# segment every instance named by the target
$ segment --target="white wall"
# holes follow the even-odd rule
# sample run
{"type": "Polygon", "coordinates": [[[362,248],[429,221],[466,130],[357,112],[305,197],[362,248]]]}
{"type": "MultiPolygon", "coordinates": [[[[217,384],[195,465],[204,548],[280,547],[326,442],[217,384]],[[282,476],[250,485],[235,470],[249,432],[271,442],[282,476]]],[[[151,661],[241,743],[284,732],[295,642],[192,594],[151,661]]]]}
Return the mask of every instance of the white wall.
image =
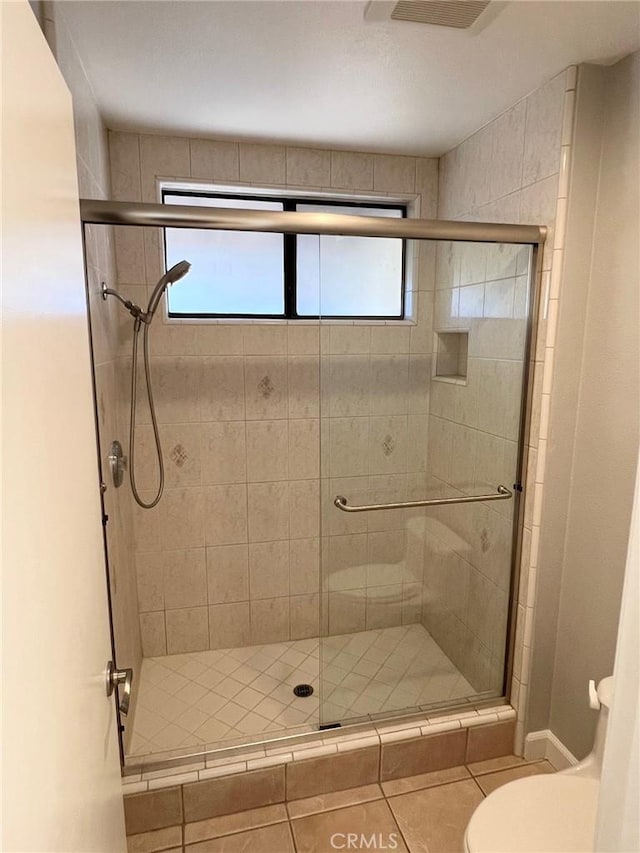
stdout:
{"type": "Polygon", "coordinates": [[[105,696],[105,668],[111,654],[92,407],[92,397],[71,98],[28,5],[25,1],[0,4],[2,39],[2,282],[2,561],[3,722],[2,765],[2,849],[9,851],[125,851],[125,841],[114,701],[105,696]],[[68,463],[60,467],[64,452],[68,463]]]}
{"type": "MultiPolygon", "coordinates": [[[[587,708],[586,686],[589,678],[599,679],[612,672],[631,513],[640,420],[639,282],[640,184],[640,54],[636,53],[610,68],[580,68],[578,91],[578,131],[588,138],[576,153],[572,177],[563,286],[582,302],[581,310],[565,301],[559,317],[557,378],[570,370],[576,393],[575,423],[566,423],[567,400],[559,383],[552,401],[551,428],[561,437],[571,426],[568,498],[561,562],[561,583],[549,714],[550,728],[573,753],[580,757],[591,748],[596,718],[587,708]],[[591,223],[584,221],[584,209],[595,211],[591,223]]],[[[537,635],[547,630],[545,609],[541,607],[537,635]]],[[[550,466],[555,459],[554,446],[550,447],[550,466]]]]}
{"type": "MultiPolygon", "coordinates": [[[[141,659],[141,646],[137,609],[137,594],[133,556],[132,512],[126,488],[115,490],[109,478],[107,458],[112,440],[117,438],[125,445],[128,428],[128,413],[118,397],[116,378],[116,359],[118,344],[118,326],[121,308],[114,300],[104,302],[101,295],[101,281],[115,287],[115,258],[112,227],[106,226],[88,226],[85,230],[87,275],[89,292],[89,315],[92,337],[100,453],[103,479],[108,486],[103,499],[105,512],[109,519],[106,530],[109,552],[109,573],[113,627],[116,649],[116,662],[119,667],[132,667],[138,676],[141,659]]],[[[89,82],[64,17],[64,4],[42,4],[42,21],[46,38],[72,95],[78,179],[80,197],[105,199],[110,197],[110,172],[106,131],[89,82]]],[[[133,698],[126,735],[130,735],[137,691],[138,680],[134,675],[133,698]]]]}
{"type": "Polygon", "coordinates": [[[628,556],[627,560],[614,672],[615,685],[613,705],[609,719],[603,766],[595,849],[611,851],[637,851],[640,847],[640,674],[638,670],[638,659],[640,655],[640,462],[639,458],[628,556]]]}

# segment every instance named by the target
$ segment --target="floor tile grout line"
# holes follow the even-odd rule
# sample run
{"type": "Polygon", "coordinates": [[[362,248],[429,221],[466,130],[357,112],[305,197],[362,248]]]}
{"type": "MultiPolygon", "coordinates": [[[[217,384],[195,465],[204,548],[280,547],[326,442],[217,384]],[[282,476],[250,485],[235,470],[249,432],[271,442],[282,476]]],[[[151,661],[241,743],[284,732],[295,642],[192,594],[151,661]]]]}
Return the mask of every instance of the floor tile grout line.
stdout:
{"type": "Polygon", "coordinates": [[[295,832],[294,834],[292,822],[290,818],[288,824],[289,833],[292,843],[294,853],[298,853],[298,847],[296,841],[295,832]]]}
{"type": "Polygon", "coordinates": [[[478,778],[471,776],[473,777],[471,777],[482,795],[483,799],[487,797],[487,795],[480,785],[480,784],[477,779],[478,778]]]}
{"type": "MultiPolygon", "coordinates": [[[[338,811],[343,809],[375,802],[385,798],[380,782],[376,782],[361,786],[356,786],[357,788],[366,787],[370,785],[377,785],[380,791],[380,795],[369,799],[347,804],[338,805],[333,807],[321,809],[309,813],[292,818],[290,814],[288,820],[292,821],[301,820],[307,817],[330,812],[338,811]]],[[[327,792],[316,796],[325,796],[334,793],[338,794],[351,789],[344,789],[340,791],[327,792]]],[[[315,797],[299,798],[300,799],[312,799],[315,797]]],[[[286,806],[290,802],[296,802],[296,800],[287,801],[286,806]]]]}
{"type": "Polygon", "coordinates": [[[395,814],[393,810],[392,806],[385,797],[385,801],[389,812],[393,821],[404,844],[407,850],[411,853],[411,848],[398,822],[395,814]]]}
{"type": "Polygon", "coordinates": [[[470,774],[473,778],[480,777],[496,773],[501,773],[506,771],[542,763],[548,759],[543,758],[541,759],[526,760],[521,763],[510,765],[512,766],[505,767],[473,773],[470,769],[468,765],[465,765],[469,771],[470,774]]]}
{"type": "MultiPolygon", "coordinates": [[[[408,794],[417,793],[423,791],[455,785],[473,778],[470,773],[469,776],[454,780],[409,790],[395,794],[386,794],[383,788],[383,795],[386,800],[393,799],[404,796],[408,794]]],[[[400,779],[405,778],[411,778],[409,777],[399,777],[400,779]]],[[[388,781],[396,781],[394,780],[385,780],[388,781]]]]}
{"type": "MultiPolygon", "coordinates": [[[[286,823],[290,825],[290,819],[288,815],[285,818],[268,822],[260,825],[248,826],[229,832],[204,838],[187,845],[185,839],[185,846],[190,846],[211,841],[227,838],[247,832],[256,831],[268,827],[286,823]]],[[[204,820],[210,820],[227,817],[231,815],[243,814],[245,812],[237,812],[224,815],[218,815],[213,818],[209,818],[204,820]]],[[[186,823],[183,826],[183,838],[185,838],[185,831],[186,823]]],[[[200,822],[195,820],[195,823],[200,822]]]]}

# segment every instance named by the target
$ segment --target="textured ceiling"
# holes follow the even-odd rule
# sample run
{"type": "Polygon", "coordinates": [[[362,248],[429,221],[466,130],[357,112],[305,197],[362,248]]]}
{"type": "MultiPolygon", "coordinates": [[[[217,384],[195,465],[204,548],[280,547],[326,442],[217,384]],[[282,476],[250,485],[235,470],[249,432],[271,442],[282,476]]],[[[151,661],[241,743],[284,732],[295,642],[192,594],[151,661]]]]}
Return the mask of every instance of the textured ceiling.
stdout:
{"type": "Polygon", "coordinates": [[[365,2],[298,0],[282,2],[164,0],[160,2],[71,0],[61,5],[109,128],[113,128],[274,141],[438,156],[569,64],[585,61],[609,63],[640,47],[639,2],[556,0],[507,3],[480,33],[402,22],[364,20],[365,2]]]}

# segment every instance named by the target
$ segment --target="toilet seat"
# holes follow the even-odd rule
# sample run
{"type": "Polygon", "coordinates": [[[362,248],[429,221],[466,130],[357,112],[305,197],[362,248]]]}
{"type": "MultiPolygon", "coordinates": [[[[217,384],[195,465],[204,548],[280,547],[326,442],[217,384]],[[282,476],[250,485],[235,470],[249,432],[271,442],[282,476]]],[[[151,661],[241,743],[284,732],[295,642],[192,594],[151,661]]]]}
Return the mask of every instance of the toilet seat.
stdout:
{"type": "Polygon", "coordinates": [[[465,850],[469,853],[568,853],[574,851],[581,853],[593,850],[599,783],[597,779],[573,776],[542,775],[515,780],[494,791],[478,806],[469,823],[465,836],[465,850]]]}

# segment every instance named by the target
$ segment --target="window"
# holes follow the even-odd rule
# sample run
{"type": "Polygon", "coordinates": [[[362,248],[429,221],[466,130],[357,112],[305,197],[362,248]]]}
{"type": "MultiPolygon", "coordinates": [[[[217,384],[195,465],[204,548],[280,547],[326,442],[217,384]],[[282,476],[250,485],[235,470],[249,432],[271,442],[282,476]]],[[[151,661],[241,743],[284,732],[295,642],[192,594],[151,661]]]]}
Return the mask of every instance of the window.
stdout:
{"type": "MultiPolygon", "coordinates": [[[[192,265],[188,280],[168,289],[168,316],[176,318],[203,318],[212,317],[308,319],[323,317],[334,319],[404,319],[405,240],[397,238],[372,238],[182,229],[166,228],[165,233],[165,257],[167,269],[182,259],[188,259],[192,265]]],[[[163,189],[164,204],[197,205],[211,207],[328,213],[401,218],[406,216],[406,207],[402,205],[259,196],[222,194],[163,189]]]]}

